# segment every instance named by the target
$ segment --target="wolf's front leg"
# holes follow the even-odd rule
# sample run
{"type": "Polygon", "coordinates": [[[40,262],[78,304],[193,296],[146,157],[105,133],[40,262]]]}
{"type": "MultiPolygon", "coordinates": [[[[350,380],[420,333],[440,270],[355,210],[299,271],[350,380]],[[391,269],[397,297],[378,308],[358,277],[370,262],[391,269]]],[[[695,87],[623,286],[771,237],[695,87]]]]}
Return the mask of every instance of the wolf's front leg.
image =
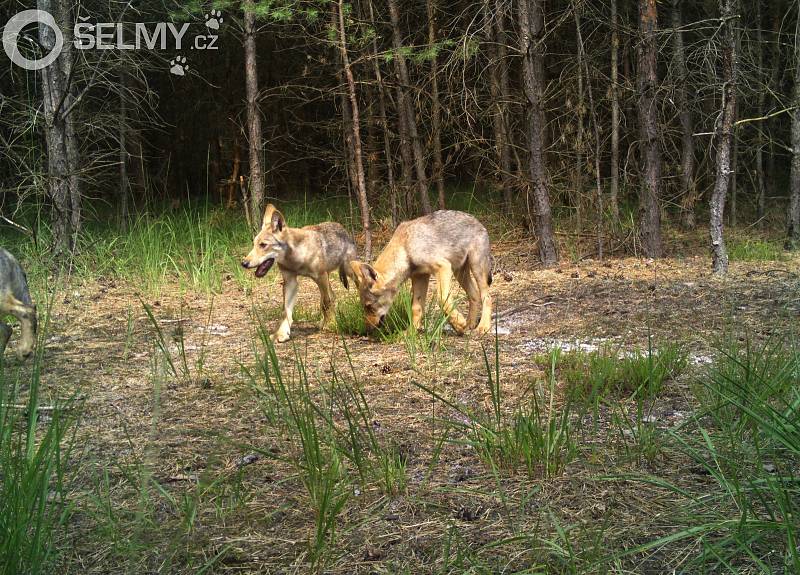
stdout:
{"type": "Polygon", "coordinates": [[[37,323],[36,312],[35,308],[29,308],[29,310],[24,316],[20,317],[21,333],[20,342],[18,348],[18,355],[20,359],[28,358],[33,352],[36,343],[37,323]]]}
{"type": "Polygon", "coordinates": [[[419,330],[422,324],[422,318],[424,313],[430,276],[431,275],[423,274],[413,275],[411,279],[412,283],[412,326],[415,330],[419,330]]]}
{"type": "Polygon", "coordinates": [[[437,273],[438,294],[441,306],[450,324],[458,334],[463,334],[467,328],[467,322],[456,308],[454,298],[452,292],[452,281],[453,273],[451,265],[447,262],[442,262],[437,273]]]}
{"type": "Polygon", "coordinates": [[[8,325],[6,323],[0,322],[0,359],[4,352],[8,342],[12,333],[12,328],[8,325]]]}
{"type": "Polygon", "coordinates": [[[293,320],[292,316],[298,289],[297,275],[289,272],[283,272],[283,286],[284,308],[284,313],[282,321],[275,333],[271,337],[272,341],[278,343],[282,343],[289,340],[291,327],[293,320]]]}
{"type": "Polygon", "coordinates": [[[25,359],[31,355],[35,346],[37,330],[37,314],[35,306],[26,304],[12,296],[7,296],[4,306],[4,311],[13,315],[19,319],[21,327],[21,337],[17,352],[20,359],[25,359]]]}

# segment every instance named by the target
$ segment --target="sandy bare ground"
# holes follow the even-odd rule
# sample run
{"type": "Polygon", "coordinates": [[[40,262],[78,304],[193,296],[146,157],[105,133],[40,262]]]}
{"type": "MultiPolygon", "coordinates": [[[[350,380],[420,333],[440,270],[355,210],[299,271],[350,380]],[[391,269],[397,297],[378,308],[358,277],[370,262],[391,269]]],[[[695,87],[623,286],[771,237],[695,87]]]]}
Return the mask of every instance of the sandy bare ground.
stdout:
{"type": "MultiPolygon", "coordinates": [[[[191,572],[224,549],[212,572],[307,573],[307,544],[314,521],[300,479],[287,463],[261,455],[251,465],[237,466],[250,453],[292,454],[294,440],[267,419],[244,372],[254,367],[254,311],[275,327],[280,306],[280,288],[275,275],[245,288],[228,279],[220,295],[177,293],[166,287],[158,297],[137,293],[135,286],[111,280],[75,285],[57,294],[47,341],[43,388],[52,398],[77,392],[86,399],[79,431],[73,499],[79,506],[64,543],[72,546],[63,569],[81,573],[143,572],[191,572]],[[146,470],[172,497],[198,493],[197,516],[189,533],[182,526],[182,512],[152,488],[147,513],[154,524],[135,529],[142,505],[133,483],[137,470],[146,470]],[[192,378],[191,382],[159,372],[153,327],[138,298],[150,305],[175,356],[182,336],[192,378]],[[115,524],[97,501],[100,493],[108,495],[118,516],[115,524]]],[[[603,523],[602,541],[615,546],[629,545],[660,531],[659,513],[675,503],[659,489],[598,480],[597,476],[626,468],[684,475],[686,462],[666,451],[653,463],[626,462],[606,431],[594,438],[588,433],[577,459],[558,478],[493,477],[468,446],[447,442],[437,451],[446,418],[458,416],[420,388],[419,383],[473,409],[489,409],[482,345],[493,348],[494,338],[476,339],[446,334],[440,345],[412,357],[402,343],[386,344],[359,337],[317,331],[317,293],[311,281],[302,280],[292,344],[278,347],[286,373],[292,373],[295,354],[305,361],[313,388],[335,369],[352,379],[343,346],[350,350],[356,379],[370,404],[378,435],[399,448],[407,464],[408,491],[391,498],[374,489],[356,490],[343,511],[327,570],[336,573],[433,572],[448,565],[442,551],[446,543],[514,568],[558,564],[557,553],[513,542],[484,552],[481,545],[523,533],[554,537],[553,516],[563,525],[591,527],[603,523]]],[[[499,245],[493,294],[497,306],[501,375],[509,411],[544,375],[534,358],[552,347],[593,349],[608,344],[623,350],[647,348],[649,335],[653,342],[683,341],[697,370],[702,368],[716,341],[726,331],[763,339],[794,332],[800,315],[800,260],[734,264],[726,279],[713,278],[707,258],[587,261],[550,270],[531,270],[522,244],[499,245]]],[[[669,383],[657,409],[660,425],[673,425],[672,415],[692,409],[685,379],[669,383]]],[[[658,573],[658,556],[633,564],[634,571],[658,573]]],[[[337,298],[355,297],[336,284],[337,298]]]]}

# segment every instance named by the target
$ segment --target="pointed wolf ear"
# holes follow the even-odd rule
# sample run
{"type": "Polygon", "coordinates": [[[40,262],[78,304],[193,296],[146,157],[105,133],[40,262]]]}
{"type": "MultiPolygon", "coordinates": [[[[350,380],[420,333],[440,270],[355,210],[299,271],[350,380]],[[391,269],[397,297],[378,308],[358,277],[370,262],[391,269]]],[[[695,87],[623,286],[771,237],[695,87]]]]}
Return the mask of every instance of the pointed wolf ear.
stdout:
{"type": "Polygon", "coordinates": [[[361,264],[359,261],[354,260],[349,262],[350,269],[352,270],[353,276],[352,276],[355,282],[357,287],[360,287],[362,279],[361,274],[360,268],[361,264]]]}
{"type": "Polygon", "coordinates": [[[285,226],[285,220],[282,214],[276,209],[274,205],[270,203],[266,206],[262,222],[262,228],[270,228],[274,232],[282,231],[285,226]]]}
{"type": "Polygon", "coordinates": [[[363,282],[367,285],[370,285],[378,280],[378,275],[375,269],[368,264],[355,260],[350,262],[351,269],[353,270],[356,280],[359,285],[363,282]]]}
{"type": "Polygon", "coordinates": [[[266,228],[270,226],[273,214],[276,210],[275,206],[270,203],[265,208],[265,209],[262,221],[262,228],[266,228]]]}

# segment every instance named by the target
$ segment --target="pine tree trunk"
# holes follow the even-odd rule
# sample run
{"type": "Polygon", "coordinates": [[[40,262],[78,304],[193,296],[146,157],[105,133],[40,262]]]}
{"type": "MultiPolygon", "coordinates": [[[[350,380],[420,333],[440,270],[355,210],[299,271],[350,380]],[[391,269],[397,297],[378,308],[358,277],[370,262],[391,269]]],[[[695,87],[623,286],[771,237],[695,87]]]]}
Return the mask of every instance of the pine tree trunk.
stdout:
{"type": "Polygon", "coordinates": [[[544,153],[545,123],[546,125],[543,97],[544,72],[543,67],[543,16],[542,0],[519,0],[520,50],[523,57],[523,81],[528,104],[527,130],[529,154],[529,166],[534,208],[534,226],[539,242],[539,253],[542,264],[546,267],[556,265],[558,258],[553,230],[544,153]]]}
{"type": "MultiPolygon", "coordinates": [[[[63,110],[68,88],[67,79],[63,74],[64,66],[59,62],[71,53],[63,50],[55,63],[41,69],[44,126],[47,155],[47,187],[53,210],[52,223],[53,245],[53,255],[56,262],[63,264],[72,251],[72,208],[70,188],[72,168],[67,148],[68,132],[63,110]]],[[[55,44],[55,34],[49,26],[39,25],[39,41],[45,53],[49,53],[55,44]]],[[[53,14],[57,23],[59,21],[57,9],[50,0],[38,0],[37,9],[53,14]]]]}
{"type": "MultiPolygon", "coordinates": [[[[771,71],[771,76],[766,92],[772,95],[768,106],[783,106],[782,102],[772,94],[781,92],[782,77],[784,70],[793,64],[783,62],[781,46],[783,42],[782,38],[785,13],[783,0],[773,0],[768,4],[771,8],[772,12],[771,42],[772,46],[771,71]]],[[[775,132],[781,130],[777,127],[785,120],[779,116],[766,120],[766,127],[769,132],[766,176],[765,180],[766,196],[771,197],[782,194],[778,188],[778,181],[776,165],[780,151],[780,146],[776,146],[776,139],[775,132]]]]}
{"type": "Polygon", "coordinates": [[[368,202],[373,203],[378,197],[378,191],[380,178],[379,169],[379,165],[377,161],[379,147],[377,133],[377,124],[376,103],[377,99],[374,92],[374,86],[370,83],[366,83],[363,87],[364,92],[362,111],[366,105],[366,140],[363,153],[365,165],[368,202]]]}
{"type": "Polygon", "coordinates": [[[576,36],[579,54],[579,62],[583,67],[583,71],[586,76],[586,89],[588,97],[589,108],[588,109],[594,137],[594,151],[595,199],[594,211],[595,215],[595,224],[597,240],[598,259],[603,259],[604,250],[603,239],[604,206],[602,188],[600,160],[601,150],[601,143],[599,126],[593,94],[591,78],[585,52],[581,27],[581,5],[575,4],[573,10],[576,27],[576,36]]]}
{"type": "Polygon", "coordinates": [[[617,0],[611,0],[611,26],[612,30],[611,45],[611,70],[610,74],[612,115],[611,136],[611,186],[609,200],[611,215],[615,223],[619,221],[619,148],[620,126],[619,81],[618,76],[619,42],[617,0]]]}
{"type": "Polygon", "coordinates": [[[398,93],[399,99],[398,103],[399,113],[404,114],[406,131],[411,144],[413,155],[417,189],[423,213],[428,214],[432,211],[428,195],[428,185],[425,167],[425,160],[417,128],[413,104],[406,91],[410,85],[409,75],[404,57],[402,53],[402,40],[399,21],[399,13],[396,0],[388,0],[388,4],[392,29],[393,44],[395,49],[394,60],[399,82],[398,93]]]}
{"type": "Polygon", "coordinates": [[[733,126],[735,121],[737,68],[736,67],[736,42],[734,28],[735,0],[719,0],[720,15],[723,22],[722,41],[722,104],[721,115],[715,135],[717,152],[716,165],[716,178],[710,204],[710,229],[713,272],[720,274],[727,273],[728,257],[725,246],[723,231],[725,200],[729,186],[731,170],[731,155],[733,126]]]}
{"type": "Polygon", "coordinates": [[[647,257],[657,258],[662,256],[660,211],[661,157],[659,146],[659,136],[656,95],[657,91],[657,43],[656,39],[657,17],[656,0],[639,0],[640,39],[638,61],[638,76],[640,140],[644,162],[644,179],[640,187],[640,206],[641,216],[640,223],[643,246],[647,257]]]}
{"type": "Polygon", "coordinates": [[[800,47],[795,43],[792,51],[794,74],[793,101],[794,108],[791,113],[791,133],[792,151],[790,173],[790,197],[787,221],[788,221],[786,247],[793,250],[800,249],[800,47]]]}
{"type": "Polygon", "coordinates": [[[511,210],[513,202],[511,175],[512,171],[511,154],[508,142],[506,109],[509,96],[508,71],[505,25],[505,12],[506,8],[504,0],[485,0],[483,10],[485,34],[489,64],[490,109],[491,113],[499,184],[502,191],[506,211],[511,210]]]}
{"type": "MultiPolygon", "coordinates": [[[[583,49],[577,41],[577,103],[573,115],[577,125],[575,145],[575,164],[573,178],[573,191],[575,195],[574,204],[578,231],[583,231],[583,188],[584,154],[583,144],[584,128],[584,113],[586,108],[584,90],[583,59],[583,49]]],[[[578,6],[573,5],[573,12],[576,23],[576,33],[579,28],[578,6]]]]}
{"type": "MultiPolygon", "coordinates": [[[[756,153],[755,160],[756,182],[757,204],[757,220],[762,226],[765,213],[765,203],[766,187],[765,183],[763,149],[765,144],[763,131],[767,128],[768,124],[765,124],[763,128],[760,126],[756,133],[756,153]]],[[[764,52],[762,28],[764,21],[762,17],[761,0],[756,0],[756,19],[757,69],[762,75],[764,72],[764,52]]],[[[756,112],[759,117],[765,115],[766,89],[758,89],[757,108],[756,112]]]]}
{"type": "Polygon", "coordinates": [[[119,115],[120,119],[119,124],[119,185],[117,214],[118,218],[118,227],[122,233],[127,232],[128,216],[129,179],[127,170],[128,160],[127,137],[128,122],[127,111],[127,75],[125,71],[121,71],[120,76],[119,99],[120,110],[119,115]]]}
{"type": "Polygon", "coordinates": [[[681,184],[681,219],[683,226],[687,229],[692,229],[696,226],[695,209],[697,198],[697,191],[694,170],[695,160],[694,156],[693,123],[687,95],[687,73],[683,38],[680,0],[673,0],[671,13],[672,17],[676,104],[679,112],[682,139],[680,180],[681,184]]]}
{"type": "Polygon", "coordinates": [[[497,144],[499,151],[502,187],[504,199],[507,209],[511,209],[513,205],[513,171],[511,153],[511,146],[508,111],[508,106],[511,99],[511,94],[509,84],[509,65],[507,55],[507,49],[506,14],[509,9],[507,0],[495,0],[495,12],[496,22],[495,26],[496,58],[500,92],[497,106],[502,129],[497,144]]]}
{"type": "MultiPolygon", "coordinates": [[[[737,226],[738,218],[738,177],[737,179],[739,143],[735,128],[734,126],[732,136],[731,164],[730,187],[731,202],[730,207],[730,223],[731,227],[737,226]]],[[[734,110],[734,118],[737,117],[737,110],[734,110]]]]}
{"type": "MultiPolygon", "coordinates": [[[[445,196],[441,142],[441,107],[439,98],[438,77],[438,60],[434,51],[431,60],[431,142],[433,163],[431,176],[437,191],[439,209],[445,209],[445,196]]],[[[428,23],[428,45],[433,46],[436,42],[436,9],[435,0],[426,0],[428,23]]]]}
{"type": "Polygon", "coordinates": [[[338,1],[338,15],[340,38],[340,52],[345,75],[347,82],[350,101],[353,138],[352,142],[353,158],[353,167],[355,171],[356,193],[361,215],[362,228],[365,236],[365,260],[370,262],[372,255],[370,216],[362,155],[362,148],[360,130],[359,108],[354,78],[347,50],[345,21],[344,17],[343,0],[338,1]]]}
{"type": "MultiPolygon", "coordinates": [[[[64,43],[62,53],[56,62],[60,65],[65,84],[65,97],[61,107],[64,117],[66,136],[65,145],[69,168],[70,224],[71,231],[70,246],[71,252],[75,251],[78,245],[78,239],[82,226],[82,182],[80,176],[80,164],[75,109],[73,105],[76,97],[76,85],[71,81],[73,60],[73,43],[68,39],[64,43]]],[[[67,0],[57,0],[57,8],[62,29],[69,29],[73,26],[74,20],[71,14],[72,3],[67,0]]]]}
{"type": "MultiPolygon", "coordinates": [[[[385,89],[380,69],[378,48],[376,39],[373,35],[372,46],[373,44],[373,64],[378,91],[379,98],[378,102],[379,108],[379,115],[383,133],[384,146],[384,150],[387,172],[387,181],[389,190],[390,208],[393,228],[397,226],[399,222],[399,217],[397,193],[397,188],[395,180],[388,120],[386,109],[386,98],[385,89]]],[[[370,20],[374,28],[375,22],[372,3],[369,1],[370,20]]]]}
{"type": "MultiPolygon", "coordinates": [[[[791,134],[793,151],[792,152],[790,175],[790,199],[788,213],[787,240],[786,247],[793,250],[800,249],[800,109],[796,108],[792,113],[791,134]]],[[[794,96],[795,106],[800,105],[800,82],[795,80],[794,96]]],[[[800,74],[800,65],[795,70],[795,75],[800,74]]]]}
{"type": "Polygon", "coordinates": [[[398,119],[398,131],[400,139],[401,170],[403,186],[403,208],[406,216],[414,212],[415,201],[414,200],[413,155],[410,137],[408,133],[407,122],[407,118],[404,111],[405,107],[405,100],[404,91],[398,86],[396,90],[396,107],[398,119]]]}
{"type": "Polygon", "coordinates": [[[243,208],[249,211],[251,225],[258,229],[261,224],[261,215],[264,205],[264,186],[263,171],[261,162],[262,146],[262,136],[261,119],[258,101],[258,80],[256,50],[256,23],[255,8],[253,0],[244,0],[244,50],[245,54],[246,110],[248,133],[250,176],[248,185],[250,205],[243,208]]]}

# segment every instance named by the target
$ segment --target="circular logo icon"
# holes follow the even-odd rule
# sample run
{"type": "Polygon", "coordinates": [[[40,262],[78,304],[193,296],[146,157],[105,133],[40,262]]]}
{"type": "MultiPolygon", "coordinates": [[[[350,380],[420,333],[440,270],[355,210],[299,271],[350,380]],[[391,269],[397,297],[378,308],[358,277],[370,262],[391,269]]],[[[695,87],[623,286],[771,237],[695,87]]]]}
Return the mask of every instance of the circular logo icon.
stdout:
{"type": "Polygon", "coordinates": [[[27,70],[39,70],[51,64],[59,55],[63,47],[64,40],[63,35],[53,16],[45,11],[32,9],[19,12],[8,21],[3,31],[2,40],[4,50],[13,63],[27,70]],[[55,43],[51,51],[41,58],[32,60],[22,55],[18,48],[18,40],[21,31],[24,27],[37,22],[39,26],[49,26],[55,34],[55,43]]]}

